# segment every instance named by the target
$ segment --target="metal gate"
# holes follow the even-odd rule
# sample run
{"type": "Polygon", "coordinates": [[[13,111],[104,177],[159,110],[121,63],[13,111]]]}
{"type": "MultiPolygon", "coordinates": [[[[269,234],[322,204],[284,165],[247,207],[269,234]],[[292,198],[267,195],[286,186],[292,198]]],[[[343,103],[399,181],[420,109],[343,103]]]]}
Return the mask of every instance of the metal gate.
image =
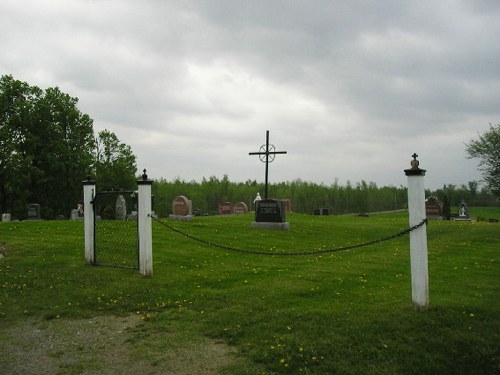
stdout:
{"type": "Polygon", "coordinates": [[[138,231],[137,202],[137,193],[133,191],[103,191],[97,193],[94,198],[94,212],[95,216],[94,225],[94,264],[102,266],[118,267],[135,269],[139,269],[138,231]]]}

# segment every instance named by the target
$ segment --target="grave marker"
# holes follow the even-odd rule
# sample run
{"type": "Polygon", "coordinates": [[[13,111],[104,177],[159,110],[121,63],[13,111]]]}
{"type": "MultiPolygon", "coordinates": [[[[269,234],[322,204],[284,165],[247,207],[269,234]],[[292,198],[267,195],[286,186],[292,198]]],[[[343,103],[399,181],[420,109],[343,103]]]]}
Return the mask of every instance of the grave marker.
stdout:
{"type": "Polygon", "coordinates": [[[248,212],[248,208],[246,204],[243,202],[239,202],[234,205],[234,207],[233,212],[236,214],[244,214],[248,212]]]}
{"type": "Polygon", "coordinates": [[[442,207],[443,207],[441,202],[437,199],[437,197],[432,196],[427,199],[425,203],[426,214],[427,218],[438,218],[442,217],[442,211],[443,211],[442,207]]]}
{"type": "Polygon", "coordinates": [[[126,220],[126,210],[127,212],[126,206],[126,202],[124,196],[120,194],[117,198],[115,204],[115,219],[118,220],[126,220]]]}
{"type": "Polygon", "coordinates": [[[29,204],[27,207],[27,212],[28,220],[40,220],[41,218],[40,208],[40,204],[29,204]]]}
{"type": "Polygon", "coordinates": [[[286,154],[286,151],[275,151],[275,146],[269,143],[269,131],[266,131],[266,144],[261,146],[259,152],[252,152],[248,155],[259,155],[260,160],[265,163],[265,194],[264,199],[268,199],[268,164],[274,160],[276,154],[286,154]]]}
{"type": "Polygon", "coordinates": [[[233,212],[233,206],[231,202],[221,202],[218,207],[218,211],[220,215],[225,215],[234,213],[233,212]]]}
{"type": "Polygon", "coordinates": [[[192,220],[192,201],[188,199],[184,195],[180,195],[175,197],[172,203],[172,210],[173,214],[169,215],[169,218],[175,220],[192,220]]]}
{"type": "Polygon", "coordinates": [[[256,202],[256,222],[285,223],[285,205],[283,201],[274,199],[264,199],[256,202]]]}

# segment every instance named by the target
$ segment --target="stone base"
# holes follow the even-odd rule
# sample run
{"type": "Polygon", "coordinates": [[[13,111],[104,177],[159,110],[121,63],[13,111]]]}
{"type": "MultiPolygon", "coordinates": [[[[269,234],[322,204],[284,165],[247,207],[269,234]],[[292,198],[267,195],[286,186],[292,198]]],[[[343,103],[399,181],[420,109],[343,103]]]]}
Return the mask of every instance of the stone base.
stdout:
{"type": "Polygon", "coordinates": [[[464,221],[469,222],[473,220],[469,217],[454,217],[456,218],[452,218],[451,220],[456,221],[464,221]]]}
{"type": "Polygon", "coordinates": [[[178,215],[170,214],[169,217],[169,219],[173,220],[182,221],[191,221],[193,217],[193,215],[178,215]]]}
{"type": "Polygon", "coordinates": [[[289,222],[252,222],[252,228],[262,228],[280,230],[289,230],[290,228],[289,222]]]}

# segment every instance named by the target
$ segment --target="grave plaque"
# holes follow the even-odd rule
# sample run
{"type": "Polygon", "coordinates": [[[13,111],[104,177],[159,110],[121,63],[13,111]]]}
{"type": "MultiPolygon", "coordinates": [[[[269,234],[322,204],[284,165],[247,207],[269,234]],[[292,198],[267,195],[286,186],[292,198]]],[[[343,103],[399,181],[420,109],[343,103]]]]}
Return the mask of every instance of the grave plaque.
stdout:
{"type": "Polygon", "coordinates": [[[40,220],[41,218],[40,209],[40,205],[38,204],[29,204],[27,207],[27,212],[28,220],[40,220]]]}
{"type": "Polygon", "coordinates": [[[244,214],[248,212],[248,208],[246,204],[243,202],[239,202],[234,205],[234,207],[233,212],[236,214],[244,214]]]}
{"type": "Polygon", "coordinates": [[[264,222],[281,223],[285,222],[285,205],[283,201],[272,199],[264,199],[256,202],[256,213],[255,222],[264,222]]]}
{"type": "Polygon", "coordinates": [[[219,205],[218,210],[220,215],[232,214],[233,212],[233,206],[231,202],[221,202],[223,203],[219,203],[219,205]]]}

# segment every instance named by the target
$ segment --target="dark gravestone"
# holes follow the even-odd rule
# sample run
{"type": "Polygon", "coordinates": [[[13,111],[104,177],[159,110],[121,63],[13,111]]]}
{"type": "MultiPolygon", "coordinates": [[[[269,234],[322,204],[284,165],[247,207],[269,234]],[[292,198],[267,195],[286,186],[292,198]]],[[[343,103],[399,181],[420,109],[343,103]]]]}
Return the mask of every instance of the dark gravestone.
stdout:
{"type": "Polygon", "coordinates": [[[255,222],[262,222],[285,223],[285,204],[282,200],[268,199],[264,199],[256,202],[256,213],[255,222]]]}
{"type": "Polygon", "coordinates": [[[328,215],[330,214],[330,210],[327,208],[319,208],[321,209],[316,209],[313,211],[314,215],[328,215]]]}
{"type": "Polygon", "coordinates": [[[27,212],[28,220],[39,220],[41,219],[40,206],[39,204],[29,204],[27,207],[27,212]]]}

